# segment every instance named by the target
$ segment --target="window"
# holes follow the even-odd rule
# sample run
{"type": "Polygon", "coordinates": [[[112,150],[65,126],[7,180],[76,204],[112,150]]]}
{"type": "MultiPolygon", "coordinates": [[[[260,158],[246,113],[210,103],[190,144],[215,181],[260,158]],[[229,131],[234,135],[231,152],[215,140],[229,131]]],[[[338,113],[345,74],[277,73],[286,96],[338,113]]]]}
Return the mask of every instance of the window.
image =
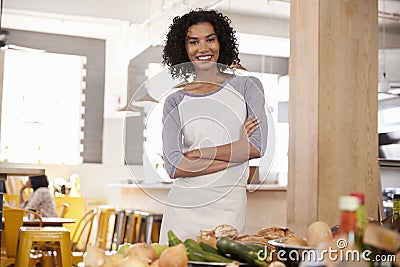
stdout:
{"type": "Polygon", "coordinates": [[[86,74],[84,78],[85,84],[85,98],[83,103],[84,109],[84,114],[81,118],[86,122],[82,128],[84,134],[82,143],[84,151],[80,154],[83,158],[83,163],[102,163],[103,127],[104,104],[105,82],[105,50],[106,41],[101,39],[88,38],[75,36],[54,34],[48,33],[8,29],[10,34],[7,37],[7,42],[19,46],[43,50],[50,53],[64,54],[82,56],[87,58],[87,63],[85,64],[86,74]]]}
{"type": "Polygon", "coordinates": [[[82,164],[83,136],[81,129],[84,125],[83,116],[84,110],[83,105],[85,84],[83,80],[85,73],[84,66],[87,58],[79,56],[39,52],[31,52],[15,50],[6,50],[4,60],[4,72],[1,127],[1,149],[0,158],[2,162],[25,163],[68,164],[82,164]]]}

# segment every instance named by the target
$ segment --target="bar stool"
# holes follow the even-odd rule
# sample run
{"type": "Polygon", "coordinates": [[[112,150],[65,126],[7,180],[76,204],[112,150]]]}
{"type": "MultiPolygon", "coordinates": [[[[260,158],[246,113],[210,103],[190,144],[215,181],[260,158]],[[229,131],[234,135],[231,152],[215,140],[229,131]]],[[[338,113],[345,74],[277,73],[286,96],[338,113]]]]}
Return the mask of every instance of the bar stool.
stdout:
{"type": "Polygon", "coordinates": [[[130,209],[126,209],[124,213],[125,213],[124,220],[124,224],[123,237],[121,241],[123,243],[133,243],[137,241],[137,238],[139,230],[140,224],[140,220],[141,218],[139,214],[135,214],[135,211],[130,209]]]}
{"type": "Polygon", "coordinates": [[[16,258],[15,267],[25,267],[29,265],[29,257],[32,246],[36,243],[51,242],[55,242],[60,244],[56,248],[57,257],[57,261],[58,265],[64,267],[68,267],[72,266],[71,257],[72,259],[71,247],[70,234],[69,230],[63,227],[20,227],[19,232],[19,239],[16,258]]]}
{"type": "Polygon", "coordinates": [[[124,233],[125,231],[125,227],[126,223],[125,222],[126,218],[125,215],[125,211],[122,209],[116,209],[114,212],[115,217],[114,220],[114,227],[111,242],[109,249],[110,251],[115,250],[117,250],[119,246],[123,240],[124,233]]]}
{"type": "Polygon", "coordinates": [[[139,232],[137,237],[136,242],[145,242],[150,244],[150,243],[159,241],[159,234],[162,218],[162,214],[160,213],[155,213],[144,211],[135,211],[135,215],[136,214],[140,215],[140,223],[139,232]]]}
{"type": "Polygon", "coordinates": [[[135,214],[134,210],[128,209],[127,208],[124,212],[125,216],[124,215],[123,229],[123,233],[122,237],[121,242],[120,244],[127,243],[133,243],[136,241],[136,237],[139,230],[138,224],[140,219],[140,215],[136,214],[135,214]]]}
{"type": "Polygon", "coordinates": [[[110,237],[111,233],[110,229],[114,229],[110,222],[113,216],[115,216],[115,208],[108,206],[102,206],[98,209],[100,209],[99,219],[98,230],[95,246],[104,250],[106,250],[108,242],[111,238],[110,237]]]}

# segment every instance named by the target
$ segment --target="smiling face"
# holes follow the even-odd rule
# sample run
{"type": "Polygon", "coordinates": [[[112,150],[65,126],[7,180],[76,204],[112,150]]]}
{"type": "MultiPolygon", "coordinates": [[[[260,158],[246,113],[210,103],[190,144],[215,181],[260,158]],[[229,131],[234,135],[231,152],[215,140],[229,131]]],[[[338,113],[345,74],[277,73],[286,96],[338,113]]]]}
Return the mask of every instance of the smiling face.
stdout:
{"type": "MultiPolygon", "coordinates": [[[[214,28],[211,23],[207,22],[200,22],[193,25],[188,28],[186,39],[185,43],[186,51],[191,62],[196,62],[196,68],[206,68],[211,65],[207,63],[217,63],[219,55],[220,48],[220,44],[217,36],[215,32],[214,28]]],[[[217,64],[211,64],[214,66],[217,64]]]]}

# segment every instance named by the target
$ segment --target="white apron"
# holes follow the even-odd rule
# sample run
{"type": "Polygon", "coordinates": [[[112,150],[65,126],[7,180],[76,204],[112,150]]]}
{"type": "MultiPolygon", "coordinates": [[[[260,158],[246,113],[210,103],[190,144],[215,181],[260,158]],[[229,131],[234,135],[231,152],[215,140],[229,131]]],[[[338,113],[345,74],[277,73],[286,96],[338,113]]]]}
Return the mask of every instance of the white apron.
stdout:
{"type": "Polygon", "coordinates": [[[191,178],[184,178],[176,179],[168,195],[163,217],[159,242],[163,244],[168,244],[167,230],[172,230],[183,241],[188,238],[196,239],[201,230],[211,230],[221,224],[228,224],[234,226],[242,235],[244,229],[246,212],[247,200],[245,183],[247,179],[248,172],[246,170],[242,177],[233,177],[231,185],[221,185],[221,182],[233,174],[228,171],[222,171],[217,173],[191,178]],[[214,180],[212,179],[224,173],[223,180],[220,176],[214,180]],[[211,181],[209,184],[205,185],[204,180],[211,181]]]}

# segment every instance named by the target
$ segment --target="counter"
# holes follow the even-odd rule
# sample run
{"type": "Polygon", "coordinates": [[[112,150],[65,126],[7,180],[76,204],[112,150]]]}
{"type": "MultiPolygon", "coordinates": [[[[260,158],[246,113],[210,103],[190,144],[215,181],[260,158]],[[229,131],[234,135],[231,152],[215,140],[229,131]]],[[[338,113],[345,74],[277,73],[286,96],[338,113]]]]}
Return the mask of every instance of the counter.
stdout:
{"type": "MultiPolygon", "coordinates": [[[[247,187],[247,208],[245,230],[243,231],[247,234],[254,234],[263,227],[278,226],[286,226],[286,205],[287,197],[286,186],[263,184],[249,184],[247,187]]],[[[122,208],[139,209],[162,213],[164,208],[166,198],[172,184],[122,184],[115,183],[107,185],[110,190],[117,191],[109,195],[120,195],[117,198],[109,199],[110,204],[118,206],[122,208]]]]}

